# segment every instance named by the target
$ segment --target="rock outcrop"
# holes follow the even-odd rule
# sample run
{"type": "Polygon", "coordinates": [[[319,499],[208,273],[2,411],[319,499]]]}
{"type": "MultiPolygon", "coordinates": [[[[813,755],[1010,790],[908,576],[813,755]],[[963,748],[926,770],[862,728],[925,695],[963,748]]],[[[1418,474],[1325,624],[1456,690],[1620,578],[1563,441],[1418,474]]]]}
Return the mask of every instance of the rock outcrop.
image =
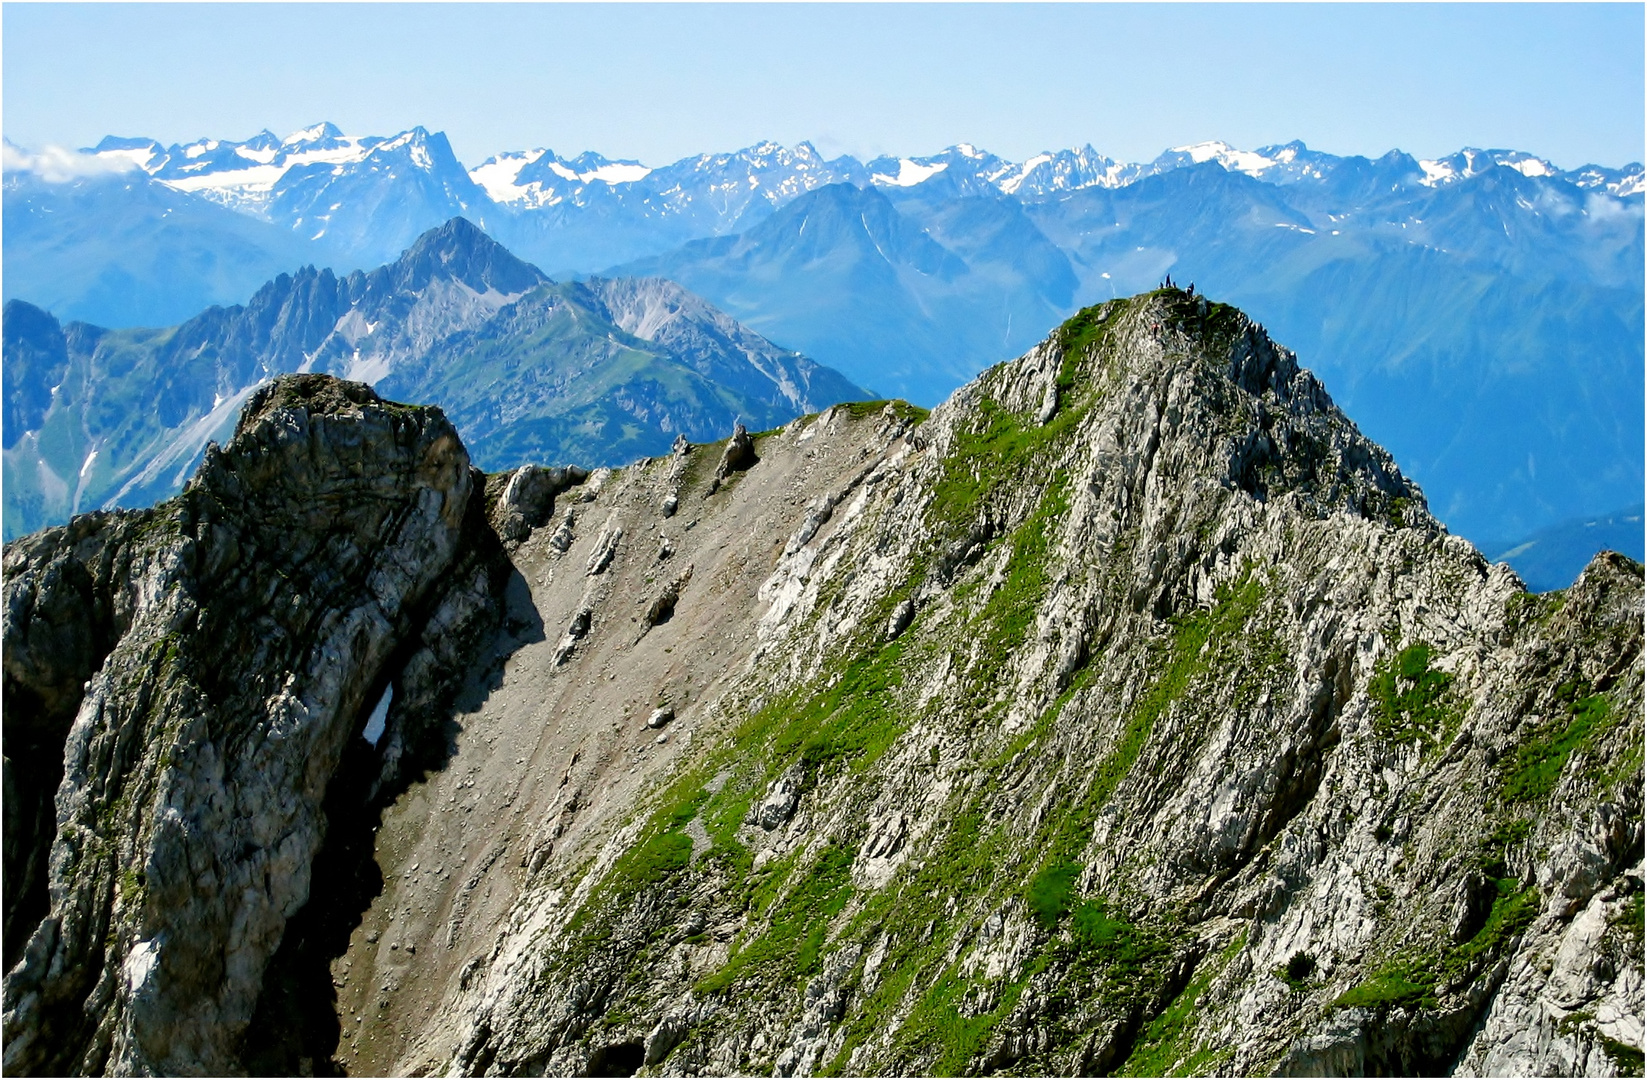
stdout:
{"type": "MultiPolygon", "coordinates": [[[[1238,312],[1168,290],[1084,312],[1024,359],[991,370],[914,428],[874,415],[847,426],[840,411],[760,441],[759,463],[734,488],[678,510],[700,530],[717,528],[717,511],[764,523],[775,551],[726,664],[675,722],[692,741],[653,766],[638,801],[580,807],[560,825],[559,846],[515,884],[504,924],[456,942],[474,966],[442,995],[440,1030],[412,1032],[367,1067],[486,1073],[1234,1073],[1630,1072],[1640,1048],[1642,568],[1605,556],[1566,594],[1539,598],[1434,522],[1418,489],[1334,407],[1315,379],[1238,312]],[[813,484],[767,480],[779,503],[745,487],[798,458],[819,470],[813,484]]],[[[657,645],[701,653],[705,612],[687,589],[665,636],[580,646],[581,665],[645,665],[657,645]]],[[[649,462],[612,479],[627,536],[653,530],[665,466],[649,462]]],[[[606,567],[609,588],[656,567],[625,557],[606,567]]]]}
{"type": "Polygon", "coordinates": [[[574,488],[535,472],[502,477],[490,508],[438,413],[383,404],[331,380],[254,402],[238,434],[178,500],[150,512],[81,518],[7,548],[6,744],[35,756],[7,762],[7,939],[37,921],[5,981],[8,1069],[611,1075],[978,1073],[1640,1073],[1642,1034],[1642,567],[1602,555],[1568,592],[1538,596],[1435,523],[1417,487],[1337,409],[1296,359],[1235,310],[1169,289],[1083,311],[1035,350],[982,376],[929,416],[902,404],[835,407],[772,431],[598,472],[574,488]],[[52,817],[31,778],[68,733],[54,840],[27,824],[52,817]]]}
{"type": "MultiPolygon", "coordinates": [[[[228,446],[214,447],[182,495],[149,511],[90,514],[7,546],[5,654],[8,870],[14,853],[26,867],[15,908],[8,872],[5,999],[5,1065],[10,1073],[226,1074],[240,1070],[239,1048],[285,925],[310,897],[312,862],[326,835],[322,804],[337,766],[391,680],[400,677],[407,698],[435,694],[443,644],[462,649],[474,642],[442,631],[495,610],[494,569],[475,550],[480,480],[453,428],[437,410],[384,403],[366,386],[319,375],[281,378],[252,397],[228,446]],[[54,814],[26,805],[13,815],[14,778],[26,773],[33,796],[59,775],[54,814]]],[[[408,725],[396,724],[384,745],[411,741],[408,725]]]]}

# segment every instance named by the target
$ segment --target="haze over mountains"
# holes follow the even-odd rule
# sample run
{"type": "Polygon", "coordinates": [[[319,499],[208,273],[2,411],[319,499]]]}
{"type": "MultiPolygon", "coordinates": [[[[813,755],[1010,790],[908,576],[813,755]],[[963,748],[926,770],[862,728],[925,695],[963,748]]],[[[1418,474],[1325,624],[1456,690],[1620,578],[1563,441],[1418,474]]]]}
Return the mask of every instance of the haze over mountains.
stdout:
{"type": "Polygon", "coordinates": [[[214,307],[173,328],[112,329],[58,319],[24,301],[9,301],[4,312],[5,406],[5,534],[8,539],[103,505],[142,506],[175,493],[194,470],[209,440],[225,441],[242,406],[256,388],[277,374],[316,371],[372,382],[400,399],[437,401],[475,448],[475,463],[492,470],[531,462],[615,466],[667,450],[678,433],[701,442],[725,436],[739,420],[756,429],[777,426],[800,414],[869,394],[839,374],[772,344],[669,281],[635,280],[556,284],[460,218],[424,235],[391,265],[342,277],[310,266],[267,282],[245,306],[214,307]]]}
{"type": "Polygon", "coordinates": [[[871,390],[931,405],[988,364],[1023,351],[1078,305],[1155,286],[1165,275],[1241,305],[1307,359],[1362,430],[1395,451],[1452,529],[1477,538],[1521,537],[1564,520],[1613,512],[1639,503],[1643,470],[1643,168],[1588,165],[1566,170],[1523,150],[1464,150],[1443,159],[1336,157],[1293,143],[1247,151],[1214,142],[1170,150],[1147,164],[1118,163],[1088,146],[1010,162],[966,144],[926,157],[826,160],[809,143],[700,155],[657,168],[589,153],[568,157],[543,149],[500,154],[468,169],[441,136],[416,128],[393,137],[351,137],[324,123],[290,136],[164,146],[147,139],[107,139],[89,153],[102,167],[127,169],[53,184],[26,170],[7,172],[5,293],[70,317],[111,325],[179,323],[210,303],[241,302],[265,281],[306,261],[343,271],[390,261],[425,229],[461,214],[553,277],[658,275],[678,282],[767,339],[816,359],[871,390]]]}

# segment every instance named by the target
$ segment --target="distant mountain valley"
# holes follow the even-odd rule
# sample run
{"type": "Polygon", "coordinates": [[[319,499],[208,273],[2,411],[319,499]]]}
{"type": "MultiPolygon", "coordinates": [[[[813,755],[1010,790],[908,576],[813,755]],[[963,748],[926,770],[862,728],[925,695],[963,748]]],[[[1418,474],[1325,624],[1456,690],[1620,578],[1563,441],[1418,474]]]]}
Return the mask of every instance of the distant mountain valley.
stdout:
{"type": "Polygon", "coordinates": [[[178,492],[211,441],[225,442],[243,403],[267,380],[282,373],[325,372],[365,380],[400,398],[438,402],[473,446],[476,464],[493,471],[534,461],[610,467],[667,451],[678,435],[701,442],[725,437],[738,422],[757,430],[779,426],[798,415],[870,395],[838,373],[764,339],[677,285],[654,278],[553,283],[460,217],[426,234],[392,264],[342,277],[311,267],[270,280],[245,306],[213,307],[176,326],[162,329],[110,329],[58,319],[24,301],[9,301],[4,311],[5,415],[5,531],[8,539],[97,507],[145,505],[178,492]]]}
{"type": "MultiPolygon", "coordinates": [[[[1146,163],[1119,163],[1087,145],[1012,162],[965,143],[931,156],[827,159],[809,144],[766,143],[653,167],[585,152],[567,158],[545,148],[499,154],[470,169],[441,134],[415,128],[391,137],[355,136],[323,123],[297,133],[164,146],[150,139],[110,137],[84,154],[98,171],[71,179],[30,170],[27,152],[9,146],[5,189],[5,293],[68,321],[123,328],[181,325],[211,305],[245,304],[267,282],[308,262],[343,278],[395,260],[426,231],[461,215],[556,281],[656,277],[675,281],[759,336],[835,370],[868,393],[932,405],[988,365],[1023,352],[1050,325],[1083,305],[1152,288],[1167,277],[1238,305],[1304,356],[1361,428],[1400,457],[1449,528],[1489,544],[1638,504],[1643,486],[1643,171],[1641,165],[1560,167],[1527,151],[1466,149],[1432,161],[1393,151],[1376,158],[1323,154],[1297,142],[1246,150],[1215,142],[1175,148],[1146,163]]],[[[545,449],[573,428],[518,437],[545,449]]],[[[492,454],[491,437],[464,430],[479,458],[492,454]]],[[[489,432],[513,425],[500,405],[489,432]]]]}

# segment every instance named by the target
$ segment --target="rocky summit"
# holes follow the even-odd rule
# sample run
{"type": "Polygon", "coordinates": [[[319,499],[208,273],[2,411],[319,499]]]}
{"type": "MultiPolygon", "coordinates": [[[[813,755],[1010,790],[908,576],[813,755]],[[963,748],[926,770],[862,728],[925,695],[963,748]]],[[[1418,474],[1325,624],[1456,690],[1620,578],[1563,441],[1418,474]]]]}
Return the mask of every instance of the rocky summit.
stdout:
{"type": "Polygon", "coordinates": [[[5,1064],[8,1073],[535,1074],[1641,1074],[1643,1033],[1642,566],[1603,553],[1567,591],[1538,595],[1435,522],[1418,487],[1338,409],[1296,358],[1235,309],[1166,288],[1082,311],[1024,357],[989,370],[930,414],[898,402],[848,406],[613,469],[477,473],[445,417],[324,375],[285,377],[250,398],[236,432],[177,497],[151,510],[91,514],[5,547],[5,1064]]]}

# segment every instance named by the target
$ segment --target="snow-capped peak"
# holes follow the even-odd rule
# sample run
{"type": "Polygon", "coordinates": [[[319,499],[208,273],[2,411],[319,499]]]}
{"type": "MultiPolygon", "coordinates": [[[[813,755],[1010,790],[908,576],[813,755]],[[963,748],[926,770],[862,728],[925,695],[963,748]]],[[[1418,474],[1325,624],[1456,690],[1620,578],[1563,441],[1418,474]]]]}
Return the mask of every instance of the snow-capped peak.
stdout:
{"type": "Polygon", "coordinates": [[[873,173],[871,178],[874,183],[898,187],[912,187],[947,169],[950,163],[943,161],[924,164],[909,158],[897,158],[898,172],[893,174],[879,172],[873,173]]]}
{"type": "Polygon", "coordinates": [[[342,131],[329,122],[323,122],[290,134],[281,141],[283,145],[290,146],[307,144],[342,137],[342,131]]]}
{"type": "MultiPolygon", "coordinates": [[[[491,202],[521,214],[567,201],[574,206],[613,199],[643,201],[649,214],[689,215],[706,233],[733,229],[751,207],[774,207],[825,184],[843,183],[909,190],[935,180],[944,195],[1005,195],[1025,200],[1047,198],[1090,187],[1118,188],[1187,166],[1211,164],[1271,184],[1323,183],[1347,161],[1359,161],[1344,177],[1351,187],[1367,174],[1368,162],[1315,151],[1296,141],[1244,150],[1218,139],[1175,146],[1147,163],[1120,164],[1092,148],[1045,150],[1015,164],[966,141],[929,156],[882,156],[863,163],[847,155],[826,161],[809,141],[790,147],[764,139],[740,150],[692,156],[657,168],[588,151],[568,160],[545,148],[499,153],[466,173],[491,202]]],[[[454,160],[444,137],[418,126],[388,138],[345,136],[333,123],[322,122],[280,138],[265,130],[240,143],[207,138],[165,148],[151,140],[107,138],[85,153],[102,172],[136,168],[167,185],[261,217],[276,213],[295,185],[313,189],[360,166],[392,183],[410,174],[438,173],[450,185],[454,160]],[[293,177],[294,166],[311,167],[293,177]]],[[[1646,185],[1640,165],[1560,171],[1547,160],[1522,151],[1465,148],[1449,157],[1415,163],[1397,150],[1373,162],[1381,184],[1435,186],[1454,183],[1502,166],[1532,178],[1562,180],[1583,189],[1622,197],[1641,193],[1646,185]]],[[[315,206],[304,211],[305,227],[320,226],[339,205],[315,206]]],[[[466,212],[476,194],[454,196],[466,212]]],[[[461,181],[455,190],[476,191],[461,181]]]]}
{"type": "Polygon", "coordinates": [[[156,159],[165,157],[165,150],[160,144],[151,140],[137,139],[120,139],[109,137],[100,142],[96,148],[81,152],[108,162],[112,166],[141,169],[146,172],[154,172],[152,165],[156,159]]]}
{"type": "Polygon", "coordinates": [[[536,162],[548,154],[552,161],[554,156],[548,149],[539,148],[531,150],[503,153],[488,159],[479,166],[469,171],[470,178],[485,191],[496,203],[510,203],[526,197],[527,189],[516,184],[516,179],[523,168],[536,162]]]}
{"type": "Polygon", "coordinates": [[[1619,168],[1611,168],[1590,164],[1563,174],[1562,178],[1583,190],[1601,190],[1620,198],[1631,196],[1647,190],[1647,179],[1641,163],[1631,163],[1619,168]]]}
{"type": "Polygon", "coordinates": [[[650,174],[653,170],[646,166],[635,162],[609,162],[585,173],[579,174],[579,179],[586,183],[592,181],[611,185],[635,182],[650,174]]]}
{"type": "Polygon", "coordinates": [[[651,174],[653,169],[634,161],[612,161],[588,150],[574,159],[562,159],[546,148],[526,151],[512,151],[496,155],[468,173],[470,178],[496,202],[521,208],[552,205],[566,196],[567,188],[576,189],[592,183],[610,186],[633,183],[651,174]]]}
{"type": "Polygon", "coordinates": [[[1227,143],[1220,141],[1209,141],[1172,148],[1169,154],[1185,154],[1196,164],[1212,161],[1216,162],[1228,171],[1239,172],[1255,176],[1277,165],[1278,161],[1253,151],[1239,150],[1227,143]]]}
{"type": "Polygon", "coordinates": [[[1439,186],[1467,179],[1498,166],[1509,167],[1528,177],[1559,177],[1565,174],[1547,160],[1522,151],[1501,149],[1483,150],[1467,147],[1445,158],[1432,160],[1420,160],[1419,164],[1424,173],[1423,183],[1428,186],[1439,186]]]}
{"type": "Polygon", "coordinates": [[[377,137],[348,137],[327,121],[279,139],[266,130],[242,142],[207,139],[165,148],[150,140],[106,138],[88,153],[108,162],[138,167],[157,180],[177,190],[198,194],[229,207],[257,214],[262,213],[275,186],[293,166],[323,163],[339,166],[364,160],[376,147],[416,144],[412,154],[422,168],[432,167],[432,159],[421,148],[429,133],[418,127],[390,141],[377,137]]]}

